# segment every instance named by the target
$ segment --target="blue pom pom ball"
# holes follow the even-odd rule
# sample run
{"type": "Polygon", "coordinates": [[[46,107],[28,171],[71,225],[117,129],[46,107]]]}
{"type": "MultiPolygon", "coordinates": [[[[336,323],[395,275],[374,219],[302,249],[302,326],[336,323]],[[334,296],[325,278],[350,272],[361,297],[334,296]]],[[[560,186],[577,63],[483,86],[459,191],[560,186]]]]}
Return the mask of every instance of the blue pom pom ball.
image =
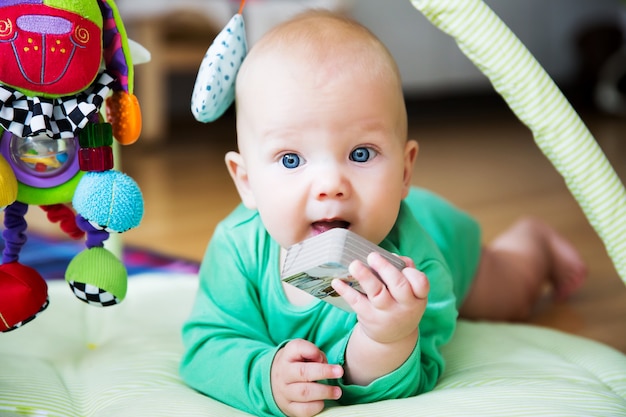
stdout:
{"type": "Polygon", "coordinates": [[[107,230],[121,233],[138,226],[143,216],[144,208],[143,198],[140,189],[134,180],[128,176],[118,171],[111,170],[102,172],[89,172],[85,174],[77,186],[72,203],[76,211],[87,220],[98,225],[107,230]]]}

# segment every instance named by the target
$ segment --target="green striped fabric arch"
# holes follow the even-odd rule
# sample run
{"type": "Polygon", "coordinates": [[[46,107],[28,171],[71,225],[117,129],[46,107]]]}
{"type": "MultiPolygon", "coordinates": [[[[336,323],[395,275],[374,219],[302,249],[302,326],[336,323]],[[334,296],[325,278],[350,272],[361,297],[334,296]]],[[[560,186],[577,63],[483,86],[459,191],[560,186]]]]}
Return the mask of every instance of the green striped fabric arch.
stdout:
{"type": "Polygon", "coordinates": [[[487,77],[515,114],[532,132],[537,145],[564,178],[567,185],[591,224],[602,240],[622,280],[626,283],[626,192],[621,182],[592,135],[550,77],[516,36],[482,0],[412,0],[412,4],[419,10],[437,27],[454,38],[461,50],[487,77]]]}

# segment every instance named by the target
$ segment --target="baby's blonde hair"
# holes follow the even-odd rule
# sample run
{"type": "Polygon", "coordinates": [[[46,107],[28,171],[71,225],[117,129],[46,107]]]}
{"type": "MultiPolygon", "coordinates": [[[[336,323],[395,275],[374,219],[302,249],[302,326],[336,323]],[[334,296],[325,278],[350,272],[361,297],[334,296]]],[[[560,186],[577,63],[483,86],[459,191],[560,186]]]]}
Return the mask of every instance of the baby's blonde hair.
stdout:
{"type": "Polygon", "coordinates": [[[237,84],[246,78],[248,72],[254,70],[255,61],[268,55],[286,58],[302,57],[311,63],[313,68],[331,60],[335,69],[340,71],[344,68],[350,72],[357,71],[376,82],[383,82],[402,93],[400,74],[396,62],[387,48],[371,31],[361,24],[347,17],[324,10],[310,10],[300,14],[289,20],[276,26],[263,36],[250,51],[239,72],[237,84]]]}
{"type": "MultiPolygon", "coordinates": [[[[291,60],[304,64],[302,71],[306,79],[315,85],[325,86],[330,78],[341,80],[362,77],[366,82],[380,86],[395,95],[400,111],[397,115],[397,137],[406,142],[408,131],[407,115],[400,74],[395,60],[387,48],[371,31],[361,24],[344,16],[323,10],[308,10],[273,28],[254,45],[245,59],[239,72],[236,83],[236,106],[238,114],[243,114],[245,100],[254,98],[254,83],[262,82],[264,71],[291,60]]],[[[321,95],[326,93],[320,88],[321,95]]]]}

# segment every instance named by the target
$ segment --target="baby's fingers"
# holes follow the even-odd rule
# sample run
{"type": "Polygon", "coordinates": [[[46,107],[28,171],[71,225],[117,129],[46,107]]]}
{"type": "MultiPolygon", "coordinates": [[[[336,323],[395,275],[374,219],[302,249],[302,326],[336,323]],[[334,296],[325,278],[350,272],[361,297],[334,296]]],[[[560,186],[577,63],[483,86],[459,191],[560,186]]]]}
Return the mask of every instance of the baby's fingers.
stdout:
{"type": "Polygon", "coordinates": [[[342,395],[339,387],[322,384],[316,381],[341,378],[343,374],[343,368],[339,365],[328,364],[324,353],[311,343],[302,339],[294,339],[288,343],[276,353],[271,369],[271,381],[272,391],[276,403],[283,412],[290,416],[311,416],[323,410],[325,400],[336,400],[342,395]]]}
{"type": "Polygon", "coordinates": [[[405,268],[402,272],[405,277],[410,284],[414,295],[416,297],[419,299],[426,299],[429,293],[429,289],[430,287],[428,279],[424,273],[414,268],[405,268]]]}
{"type": "Polygon", "coordinates": [[[360,292],[353,288],[347,283],[338,279],[334,279],[331,284],[340,296],[341,295],[351,308],[358,314],[368,314],[372,307],[377,308],[382,308],[393,300],[386,289],[385,285],[372,270],[359,261],[353,261],[349,267],[350,274],[358,283],[360,287],[360,292]]]}
{"type": "MultiPolygon", "coordinates": [[[[386,283],[379,277],[380,271],[374,271],[360,261],[355,261],[350,264],[349,269],[350,273],[358,282],[361,288],[370,300],[388,296],[386,289],[386,283]]],[[[370,254],[368,261],[371,267],[370,258],[373,255],[380,257],[378,254],[370,254]]],[[[390,264],[388,264],[391,268],[395,268],[390,264]]]]}
{"type": "Polygon", "coordinates": [[[340,378],[343,374],[343,369],[340,365],[328,364],[325,356],[323,352],[310,342],[302,339],[294,339],[286,344],[276,355],[272,369],[272,377],[289,382],[310,382],[328,379],[333,379],[340,378]]]}
{"type": "Polygon", "coordinates": [[[346,302],[356,313],[363,313],[362,309],[366,307],[367,296],[353,288],[350,284],[340,279],[332,279],[331,285],[333,288],[346,302]]]}
{"type": "Polygon", "coordinates": [[[397,256],[405,263],[406,267],[415,268],[416,268],[416,266],[412,258],[405,256],[399,255],[395,255],[397,256]]]}
{"type": "Polygon", "coordinates": [[[290,373],[287,377],[288,380],[296,382],[312,382],[329,379],[337,379],[343,376],[343,368],[339,365],[335,365],[323,363],[309,362],[296,362],[290,369],[290,373]]]}
{"type": "Polygon", "coordinates": [[[343,369],[338,365],[331,365],[323,363],[307,362],[293,364],[291,376],[287,378],[292,381],[285,386],[282,396],[287,400],[288,415],[297,416],[311,416],[316,414],[323,410],[325,400],[336,400],[340,398],[342,394],[341,388],[337,386],[328,385],[316,382],[320,380],[333,379],[340,378],[343,374],[343,369]]]}
{"type": "Polygon", "coordinates": [[[325,363],[327,362],[325,354],[314,344],[303,339],[295,339],[288,342],[279,352],[279,356],[289,362],[297,363],[304,362],[314,362],[325,363]]]}
{"type": "Polygon", "coordinates": [[[340,398],[342,392],[341,387],[314,382],[302,382],[298,383],[292,383],[287,388],[287,396],[292,402],[299,403],[308,403],[317,401],[332,400],[336,400],[340,398]]]}
{"type": "Polygon", "coordinates": [[[318,383],[298,383],[289,385],[287,394],[290,398],[283,406],[279,406],[285,415],[296,417],[308,417],[316,415],[325,409],[325,400],[338,400],[341,396],[341,388],[335,386],[331,386],[318,383]]]}
{"type": "Polygon", "coordinates": [[[427,297],[429,289],[429,285],[425,275],[421,272],[414,268],[412,262],[401,271],[400,271],[378,253],[373,253],[368,256],[368,263],[379,275],[384,283],[386,284],[386,288],[393,299],[400,303],[411,302],[416,298],[423,299],[427,297]]]}

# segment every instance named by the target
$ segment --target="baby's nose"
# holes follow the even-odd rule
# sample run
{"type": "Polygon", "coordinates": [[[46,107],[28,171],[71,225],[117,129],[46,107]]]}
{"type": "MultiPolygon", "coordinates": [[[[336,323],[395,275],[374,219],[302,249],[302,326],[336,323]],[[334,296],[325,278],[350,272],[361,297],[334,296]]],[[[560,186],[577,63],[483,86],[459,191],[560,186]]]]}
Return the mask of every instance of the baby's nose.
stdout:
{"type": "Polygon", "coordinates": [[[323,169],[315,178],[316,190],[317,199],[337,199],[348,198],[350,187],[348,179],[336,168],[323,169]]]}

